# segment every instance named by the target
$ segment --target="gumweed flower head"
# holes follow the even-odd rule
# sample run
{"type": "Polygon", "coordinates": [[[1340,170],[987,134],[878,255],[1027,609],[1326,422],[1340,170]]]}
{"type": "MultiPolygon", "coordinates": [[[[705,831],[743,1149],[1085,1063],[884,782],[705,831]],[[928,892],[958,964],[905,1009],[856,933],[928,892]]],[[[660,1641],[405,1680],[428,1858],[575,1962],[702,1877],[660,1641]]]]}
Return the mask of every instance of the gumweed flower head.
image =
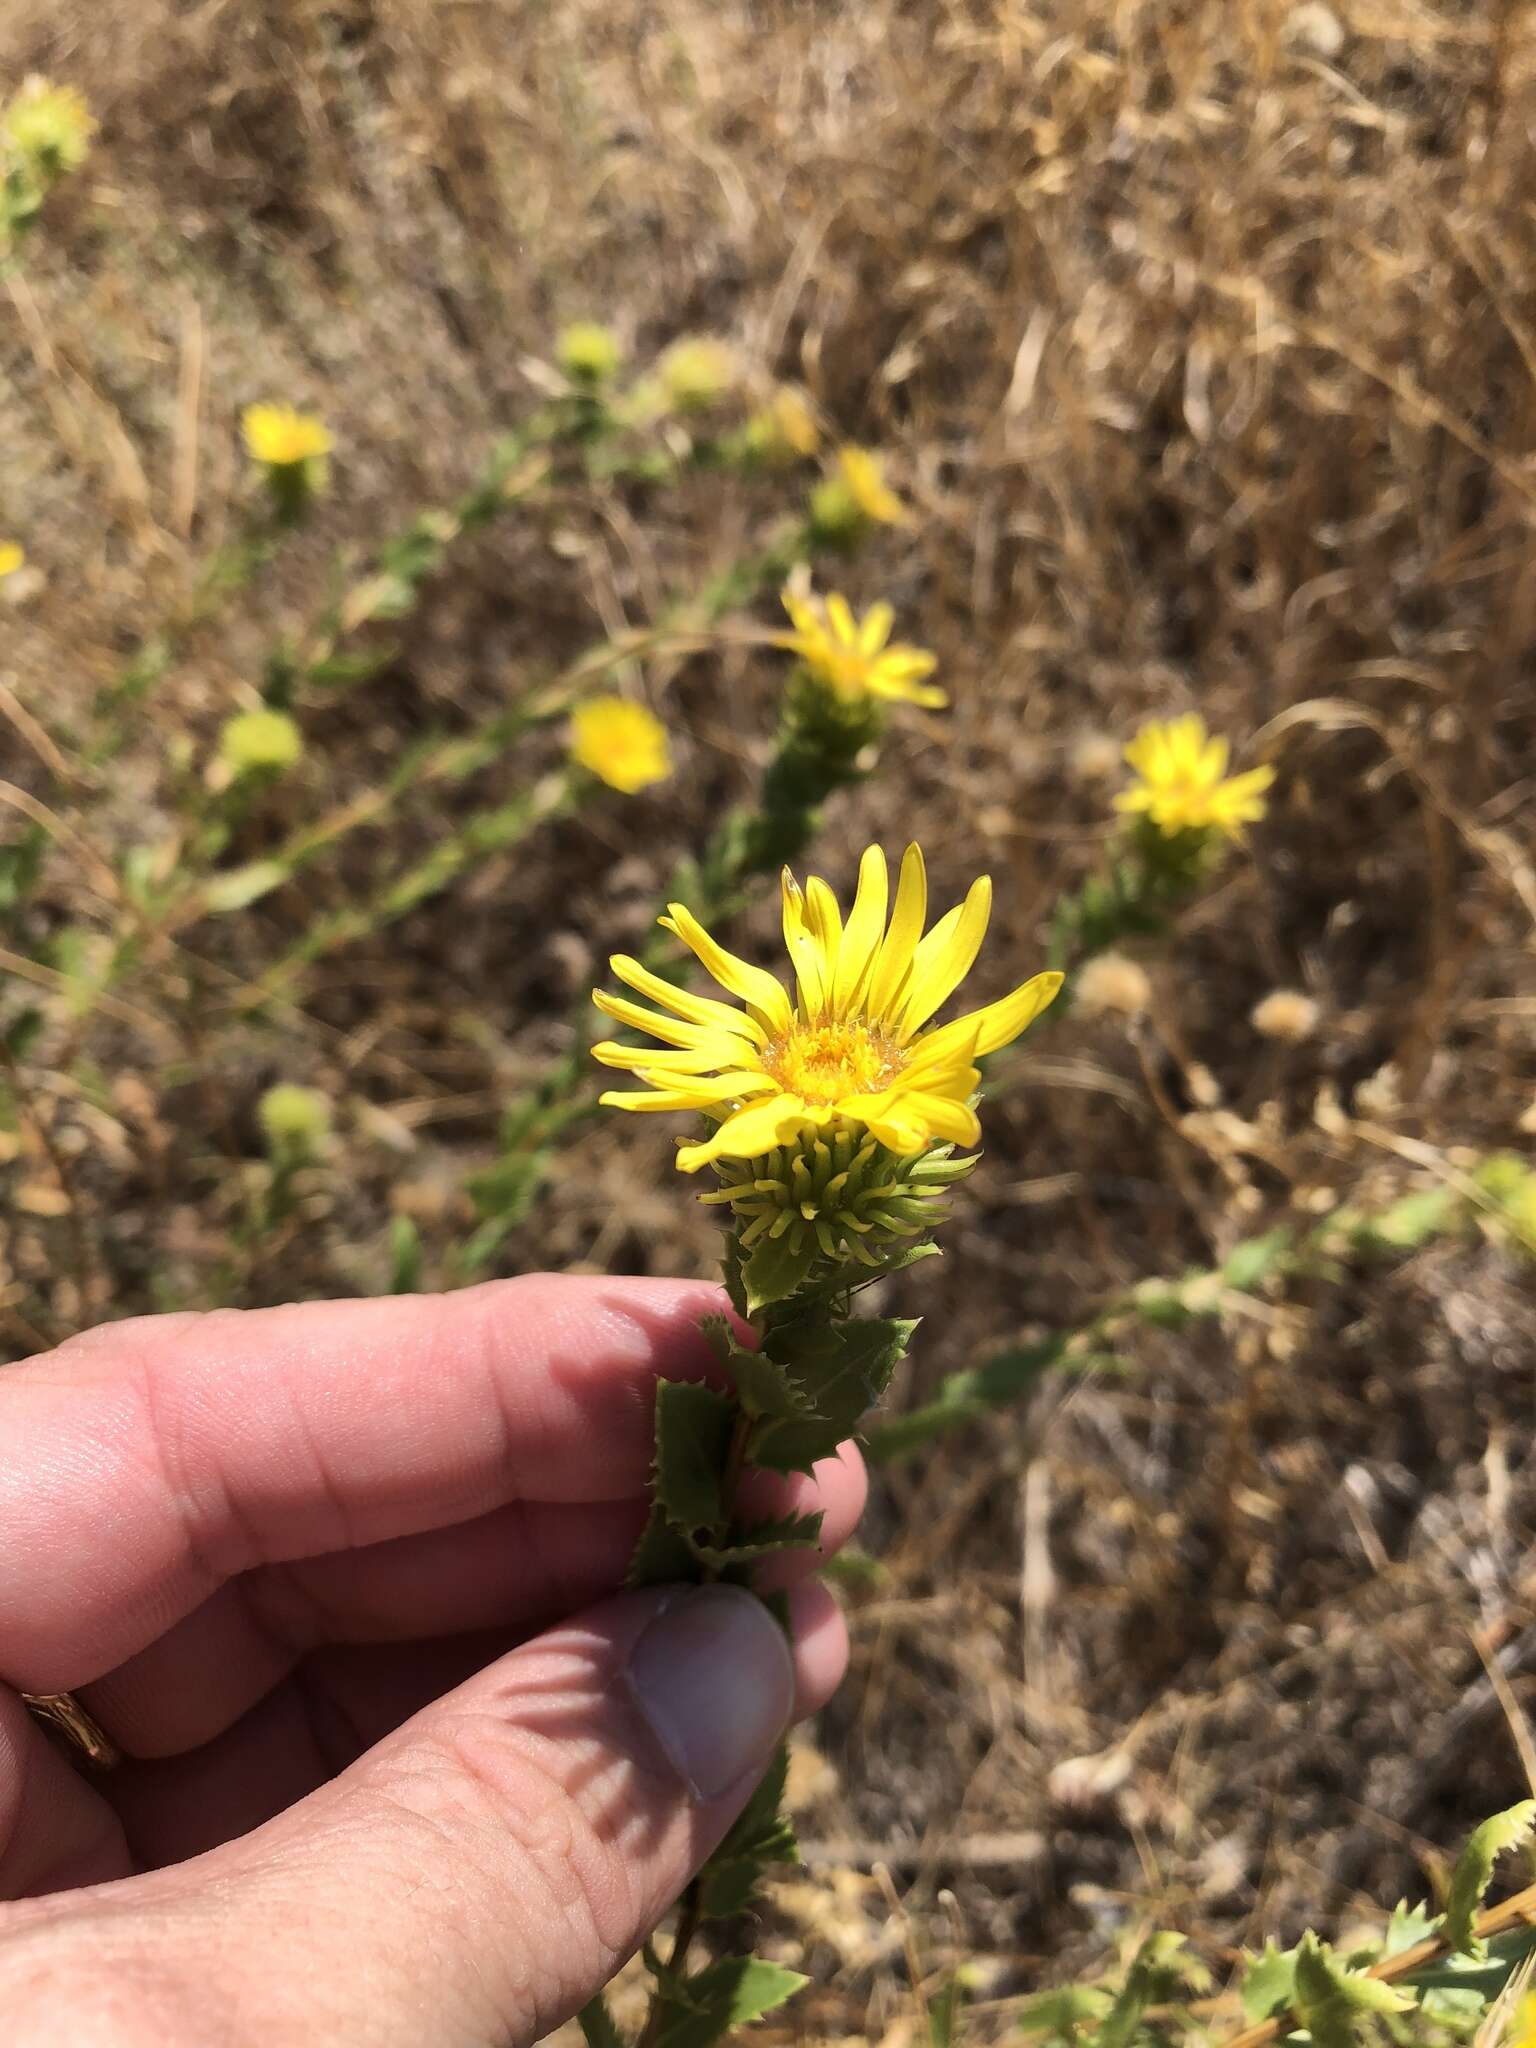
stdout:
{"type": "Polygon", "coordinates": [[[820,433],[814,411],[803,393],[793,386],[784,385],[778,388],[769,401],[749,419],[744,430],[746,452],[762,462],[784,464],[814,456],[820,444],[820,433]]]}
{"type": "Polygon", "coordinates": [[[1156,831],[1166,836],[1214,831],[1234,840],[1241,839],[1244,827],[1263,818],[1267,807],[1264,794],[1275,777],[1269,764],[1229,777],[1230,745],[1224,737],[1210,735],[1201,716],[1191,713],[1166,722],[1150,722],[1141,728],[1123,752],[1137,779],[1114,800],[1119,811],[1145,816],[1156,831]]]}
{"type": "Polygon", "coordinates": [[[6,579],[14,575],[24,567],[26,558],[23,548],[17,543],[9,541],[0,541],[0,580],[6,579]]]}
{"type": "Polygon", "coordinates": [[[49,181],[82,165],[97,127],[81,94],[72,87],[56,85],[36,74],[25,81],[0,118],[0,132],[40,178],[49,181]]]}
{"type": "Polygon", "coordinates": [[[776,644],[797,655],[809,673],[843,699],[873,698],[911,702],[931,709],[945,706],[947,694],[923,681],[936,667],[936,656],[913,645],[889,643],[895,615],[888,603],[876,603],[858,619],[844,596],[832,592],[823,601],[792,587],[783,591],[782,600],[795,631],[778,636],[776,644]]]}
{"type": "Polygon", "coordinates": [[[594,386],[607,382],[618,370],[623,353],[619,340],[610,328],[593,321],[577,321],[565,327],[556,339],[556,357],[559,367],[572,382],[586,386],[594,386]]]}
{"type": "Polygon", "coordinates": [[[814,488],[810,501],[810,522],[819,537],[832,544],[852,544],[874,524],[910,525],[912,516],[898,494],[886,483],[882,458],[871,450],[847,444],[838,450],[835,469],[814,488]]]}
{"type": "Polygon", "coordinates": [[[975,1146],[981,1131],[972,1099],[980,1078],[975,1062],[1017,1038],[1056,996],[1063,976],[1041,972],[999,1001],[934,1029],[929,1022],[964,980],[980,949],[990,915],[991,885],[984,877],[924,935],[928,884],[921,850],[912,844],[904,854],[893,904],[885,855],[874,846],[861,859],[856,897],[845,922],[831,887],[813,876],[803,889],[786,869],[782,883],[784,939],[794,975],[794,996],[776,976],[724,950],[682,904],[672,904],[660,924],[684,943],[740,1007],[686,992],[620,954],[609,963],[618,978],[657,1008],[598,990],[593,999],[605,1016],[659,1041],[664,1050],[605,1041],[593,1049],[601,1064],[629,1071],[645,1089],[604,1093],[603,1103],[629,1111],[698,1111],[716,1120],[707,1139],[680,1147],[676,1164],[689,1174],[720,1160],[753,1162],[786,1148],[811,1161],[817,1144],[856,1134],[905,1159],[945,1144],[975,1146]]]}
{"type": "Polygon", "coordinates": [[[673,770],[666,728],[647,707],[618,696],[595,697],[578,706],[572,717],[570,752],[575,763],[618,791],[631,795],[668,777],[673,770]]]}
{"type": "Polygon", "coordinates": [[[289,715],[265,707],[231,717],[221,729],[218,753],[235,776],[250,774],[282,774],[296,765],[304,753],[304,741],[301,729],[289,715]]]}
{"type": "Polygon", "coordinates": [[[672,407],[681,412],[705,411],[726,396],[737,380],[737,363],[733,350],[721,340],[709,336],[685,337],[671,345],[660,360],[657,373],[662,391],[672,407]]]}
{"type": "Polygon", "coordinates": [[[269,469],[287,469],[324,462],[334,449],[333,437],[322,421],[281,403],[258,403],[246,407],[242,416],[242,431],[247,450],[254,461],[269,469]]]}

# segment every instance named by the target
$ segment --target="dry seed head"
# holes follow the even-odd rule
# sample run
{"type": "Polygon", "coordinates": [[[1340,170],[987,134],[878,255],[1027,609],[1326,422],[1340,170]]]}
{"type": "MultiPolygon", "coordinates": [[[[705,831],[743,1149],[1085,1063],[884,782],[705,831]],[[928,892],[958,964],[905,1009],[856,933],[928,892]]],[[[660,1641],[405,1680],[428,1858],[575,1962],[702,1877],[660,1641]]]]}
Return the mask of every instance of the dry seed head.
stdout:
{"type": "Polygon", "coordinates": [[[1320,1008],[1314,1000],[1302,992],[1290,989],[1277,989],[1262,999],[1251,1012],[1250,1020],[1254,1028],[1263,1036],[1290,1042],[1300,1042],[1313,1034],[1319,1020],[1320,1008]]]}
{"type": "Polygon", "coordinates": [[[1141,1016],[1149,1009],[1152,995],[1151,980],[1140,964],[1125,955],[1107,953],[1088,960],[1077,978],[1075,993],[1078,1005],[1087,1014],[1117,1013],[1128,1018],[1141,1016]]]}
{"type": "Polygon", "coordinates": [[[1326,59],[1336,58],[1346,42],[1346,30],[1333,10],[1318,0],[1305,0],[1292,8],[1285,21],[1283,32],[1285,43],[1293,49],[1304,50],[1326,59]]]}

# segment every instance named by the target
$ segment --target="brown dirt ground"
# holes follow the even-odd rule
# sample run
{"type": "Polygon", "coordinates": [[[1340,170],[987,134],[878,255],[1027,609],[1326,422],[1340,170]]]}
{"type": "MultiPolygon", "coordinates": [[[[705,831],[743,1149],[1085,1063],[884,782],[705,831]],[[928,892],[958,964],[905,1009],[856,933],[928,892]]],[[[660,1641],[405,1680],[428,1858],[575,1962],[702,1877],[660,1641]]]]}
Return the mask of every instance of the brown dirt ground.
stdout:
{"type": "MultiPolygon", "coordinates": [[[[1476,1150],[1526,1143],[1534,1094],[1536,507],[1536,7],[1406,0],[873,0],[856,8],[772,0],[480,0],[7,0],[0,79],[42,67],[85,88],[104,124],[92,165],[59,200],[0,317],[9,521],[22,528],[43,580],[4,621],[3,668],[22,702],[60,731],[226,530],[242,480],[231,428],[239,404],[277,389],[326,412],[343,451],[322,527],[189,649],[104,785],[53,777],[7,728],[3,772],[54,803],[109,857],[170,826],[177,746],[251,698],[263,647],[324,601],[329,554],[463,488],[492,433],[526,408],[554,324],[597,312],[644,354],[685,329],[723,330],[765,369],[802,379],[841,435],[890,446],[921,521],[864,553],[848,579],[940,655],[953,712],[898,720],[878,776],[828,814],[816,865],[839,878],[871,837],[895,847],[915,822],[944,890],[990,867],[1000,897],[983,994],[1037,958],[1050,903],[1099,859],[1108,794],[1085,743],[1191,704],[1279,767],[1273,814],[1149,966],[1155,1002],[1139,1024],[1082,1013],[1031,1041],[938,1265],[901,1282],[900,1305],[927,1318],[902,1401],[1011,1338],[1077,1320],[1115,1286],[1218,1258],[1237,1239],[1338,1197],[1383,1200],[1476,1150]],[[1322,1021],[1298,1046],[1262,1039],[1249,1012],[1274,987],[1306,989],[1322,1021]]],[[[1482,1240],[1444,1245],[1181,1332],[1126,1337],[1121,1371],[1068,1382],[881,1481],[866,1534],[885,1576],[855,1601],[856,1675],[821,1727],[802,1820],[822,1886],[784,1901],[819,1988],[796,2024],[827,2035],[879,2033],[904,2010],[885,1898],[859,1874],[885,1862],[933,1955],[963,1946],[997,1998],[1092,1962],[1140,1912],[1197,1934],[1210,1953],[1422,1892],[1465,1827],[1523,1790],[1516,1732],[1536,1690],[1536,1298],[1517,1260],[1482,1240]]],[[[377,1288],[390,1211],[418,1216],[435,1285],[505,1095],[559,1047],[566,1009],[763,755],[781,663],[739,647],[645,673],[677,733],[683,769],[659,798],[597,805],[326,968],[285,1032],[211,1024],[166,1067],[129,1022],[93,1026],[94,1103],[69,1086],[55,1020],[29,1082],[70,1163],[89,1242],[18,1204],[4,1227],[13,1351],[109,1312],[377,1288]],[[342,1106],[302,1230],[232,1255],[227,1229],[260,1155],[253,1105],[276,1077],[314,1081],[342,1106]]],[[[663,501],[619,492],[500,523],[435,580],[387,672],[313,721],[310,756],[262,830],[366,787],[411,738],[487,717],[517,685],[728,562],[761,514],[741,484],[712,478],[663,501]]],[[[497,1265],[707,1271],[715,1240],[665,1170],[670,1133],[642,1119],[587,1131],[497,1265]]],[[[440,800],[395,820],[205,941],[219,969],[244,975],[451,815],[440,800]]],[[[90,920],[89,870],[55,862],[38,917],[90,920]]],[[[140,1004],[188,1002],[172,959],[124,989],[140,1004]]],[[[513,785],[504,762],[454,801],[489,801],[513,785]]]]}

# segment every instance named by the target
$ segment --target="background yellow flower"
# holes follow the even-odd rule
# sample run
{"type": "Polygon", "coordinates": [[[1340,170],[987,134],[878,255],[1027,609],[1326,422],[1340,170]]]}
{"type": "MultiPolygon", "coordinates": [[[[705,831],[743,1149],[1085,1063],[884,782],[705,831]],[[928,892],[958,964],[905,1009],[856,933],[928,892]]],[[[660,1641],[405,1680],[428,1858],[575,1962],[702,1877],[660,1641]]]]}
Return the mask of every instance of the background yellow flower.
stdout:
{"type": "Polygon", "coordinates": [[[245,447],[256,462],[272,468],[286,468],[326,459],[334,449],[333,436],[322,421],[283,403],[259,403],[248,406],[241,417],[245,447]]]}
{"type": "Polygon", "coordinates": [[[0,579],[13,575],[23,567],[26,559],[24,550],[18,543],[7,541],[0,541],[0,579]]]}
{"type": "Polygon", "coordinates": [[[782,600],[796,630],[780,636],[777,643],[798,655],[811,674],[845,697],[865,696],[911,702],[929,708],[943,707],[948,701],[945,691],[922,682],[937,667],[934,654],[908,644],[888,644],[895,617],[892,607],[882,602],[871,606],[861,619],[855,617],[845,596],[834,592],[822,600],[786,588],[782,600]]]}
{"type": "Polygon", "coordinates": [[[1273,781],[1274,769],[1267,764],[1229,778],[1226,774],[1231,748],[1225,737],[1209,735],[1203,719],[1192,712],[1169,722],[1153,722],[1143,726],[1125,750],[1125,760],[1136,771],[1137,781],[1114,800],[1123,812],[1144,814],[1159,831],[1170,835],[1189,831],[1214,830],[1234,839],[1240,837],[1244,826],[1262,818],[1266,809],[1264,793],[1273,781]]]}
{"type": "Polygon", "coordinates": [[[577,708],[572,717],[571,754],[575,762],[618,791],[631,795],[668,777],[673,770],[666,728],[647,707],[618,696],[604,696],[588,700],[577,708]]]}
{"type": "Polygon", "coordinates": [[[85,160],[97,126],[81,93],[69,85],[56,85],[44,77],[35,75],[27,79],[0,118],[0,127],[15,149],[45,172],[52,173],[76,169],[85,160]]]}

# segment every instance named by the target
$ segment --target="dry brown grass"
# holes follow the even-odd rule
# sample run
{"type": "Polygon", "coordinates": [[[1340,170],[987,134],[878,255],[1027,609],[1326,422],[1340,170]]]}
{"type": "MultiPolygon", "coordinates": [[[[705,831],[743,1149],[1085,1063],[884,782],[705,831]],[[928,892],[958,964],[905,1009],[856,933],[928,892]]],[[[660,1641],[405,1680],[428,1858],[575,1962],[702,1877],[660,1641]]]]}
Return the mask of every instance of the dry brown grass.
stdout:
{"type": "MultiPolygon", "coordinates": [[[[167,750],[246,700],[265,639],[322,599],[327,546],[462,489],[490,432],[528,401],[524,362],[561,318],[597,311],[646,349],[687,328],[717,328],[812,391],[842,434],[897,449],[921,522],[851,572],[940,655],[954,712],[904,725],[877,779],[831,814],[817,865],[837,875],[870,837],[897,844],[915,821],[945,889],[986,864],[999,881],[993,984],[1036,955],[1049,905],[1099,858],[1106,785],[1084,772],[1085,741],[1189,704],[1278,763],[1273,816],[1158,958],[1148,1018],[1073,1013],[997,1103],[948,1262],[902,1286],[928,1319],[909,1393],[1013,1336],[1075,1320],[1113,1287],[1217,1257],[1238,1238],[1326,1199],[1382,1196],[1519,1134],[1534,1095],[1536,508],[1536,7],[1381,0],[938,0],[860,5],[383,0],[10,0],[0,32],[0,76],[40,65],[83,86],[104,121],[93,167],[59,203],[4,317],[8,520],[23,524],[47,586],[5,622],[4,670],[24,702],[59,731],[231,521],[234,409],[275,387],[324,408],[345,453],[323,532],[286,556],[259,605],[193,639],[139,744],[95,795],[0,729],[6,771],[82,822],[109,859],[164,806],[167,750]],[[1272,988],[1305,990],[1321,1018],[1299,1043],[1261,1036],[1249,1015],[1272,988]]],[[[1487,1655],[1529,1706],[1536,1669],[1536,1308],[1507,1254],[1460,1244],[1179,1335],[1132,1342],[1123,1377],[1068,1383],[887,1482],[868,1532],[886,1575],[857,1611],[857,1673],[820,1734],[837,1771],[802,1820],[832,1866],[886,1861],[938,1947],[953,1939],[938,1886],[1002,1995],[1089,1958],[1143,1905],[1213,1945],[1340,1920],[1434,1881],[1435,1847],[1522,1788],[1487,1655]]],[[[762,753],[778,668],[741,650],[657,669],[686,769],[662,800],[563,823],[387,937],[333,961],[283,1034],[230,1025],[166,1066],[128,1022],[96,1047],[104,1084],[85,1110],[46,1055],[31,1084],[71,1159],[88,1242],[79,1272],[61,1219],[10,1216],[11,1301],[41,1337],[106,1312],[377,1286],[390,1209],[421,1219],[431,1283],[463,1215],[462,1179],[491,1152],[497,1102],[557,1046],[566,1006],[762,753]],[[313,1080],[345,1107],[306,1228],[227,1271],[227,1213],[259,1150],[252,1106],[276,1077],[313,1080]]],[[[366,787],[413,733],[485,715],[511,686],[731,559],[747,514],[715,479],[660,507],[615,493],[598,520],[552,513],[499,526],[435,583],[389,671],[323,721],[298,812],[366,787]]],[[[665,1176],[666,1132],[592,1130],[501,1263],[703,1269],[713,1238],[665,1176]]],[[[805,1940],[822,1987],[802,2023],[831,2034],[878,2032],[905,2010],[881,1892],[843,1878],[841,1914],[805,1940]]],[[[206,941],[221,971],[243,975],[371,871],[368,835],[339,861],[206,941]]],[[[42,916],[89,915],[90,870],[56,867],[42,916]]],[[[390,829],[425,845],[444,815],[430,806],[390,829]]]]}

